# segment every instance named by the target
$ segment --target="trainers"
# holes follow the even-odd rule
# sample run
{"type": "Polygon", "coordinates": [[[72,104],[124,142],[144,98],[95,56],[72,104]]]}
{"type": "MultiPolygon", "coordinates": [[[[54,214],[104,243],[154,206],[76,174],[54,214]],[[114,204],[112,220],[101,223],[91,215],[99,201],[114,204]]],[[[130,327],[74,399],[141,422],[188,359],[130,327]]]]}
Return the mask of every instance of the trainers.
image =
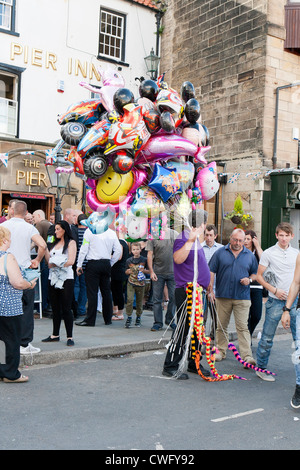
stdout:
{"type": "Polygon", "coordinates": [[[218,362],[219,362],[225,359],[226,357],[227,356],[223,356],[222,353],[218,352],[219,353],[215,353],[215,361],[218,362]]]}
{"type": "Polygon", "coordinates": [[[294,394],[292,398],[290,403],[292,407],[296,409],[300,408],[300,385],[296,385],[295,393],[294,394]]]}
{"type": "Polygon", "coordinates": [[[136,317],[135,325],[136,327],[140,327],[141,325],[141,317],[139,316],[136,317]]]}
{"type": "Polygon", "coordinates": [[[125,327],[128,328],[131,326],[132,319],[131,316],[128,316],[126,321],[125,323],[125,327]]]}
{"type": "Polygon", "coordinates": [[[30,342],[27,347],[24,347],[20,346],[20,354],[33,354],[38,353],[42,350],[39,348],[33,347],[30,342]]]}
{"type": "Polygon", "coordinates": [[[257,371],[256,370],[256,375],[260,378],[265,381],[274,382],[275,380],[274,376],[263,372],[257,371]]]}

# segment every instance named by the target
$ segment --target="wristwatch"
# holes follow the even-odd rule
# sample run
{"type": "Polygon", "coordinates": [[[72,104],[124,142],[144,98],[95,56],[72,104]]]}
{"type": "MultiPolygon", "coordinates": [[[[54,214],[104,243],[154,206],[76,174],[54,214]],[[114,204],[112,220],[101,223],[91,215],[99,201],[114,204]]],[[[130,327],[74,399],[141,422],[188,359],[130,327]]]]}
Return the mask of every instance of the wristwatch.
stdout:
{"type": "Polygon", "coordinates": [[[284,306],[282,310],[283,310],[283,312],[287,311],[290,312],[291,310],[291,308],[289,308],[285,306],[284,306]]]}

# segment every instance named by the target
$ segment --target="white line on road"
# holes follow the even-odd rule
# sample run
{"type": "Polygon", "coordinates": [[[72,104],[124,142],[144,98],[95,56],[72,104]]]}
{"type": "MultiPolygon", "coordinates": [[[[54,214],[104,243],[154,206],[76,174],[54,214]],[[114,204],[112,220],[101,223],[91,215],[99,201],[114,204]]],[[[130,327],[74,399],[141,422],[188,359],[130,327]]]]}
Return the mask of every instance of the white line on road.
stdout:
{"type": "Polygon", "coordinates": [[[252,410],[251,410],[244,412],[231,415],[219,418],[213,419],[210,421],[215,422],[219,422],[231,419],[234,419],[248,415],[264,411],[264,409],[260,408],[252,410]]]}

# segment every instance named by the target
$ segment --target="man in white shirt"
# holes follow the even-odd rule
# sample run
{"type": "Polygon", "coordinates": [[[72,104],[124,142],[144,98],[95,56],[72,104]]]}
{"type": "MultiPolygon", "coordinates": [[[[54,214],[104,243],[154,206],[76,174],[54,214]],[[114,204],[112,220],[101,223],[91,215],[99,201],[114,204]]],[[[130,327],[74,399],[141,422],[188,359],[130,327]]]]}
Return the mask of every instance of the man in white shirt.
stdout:
{"type": "Polygon", "coordinates": [[[201,244],[203,248],[205,256],[205,257],[208,264],[210,260],[213,255],[219,248],[223,247],[223,245],[217,242],[216,243],[217,233],[217,229],[216,229],[215,225],[212,224],[208,225],[207,224],[204,235],[204,240],[201,244]]]}
{"type": "MultiPolygon", "coordinates": [[[[14,204],[14,214],[12,218],[3,223],[3,226],[10,230],[11,234],[11,244],[8,251],[14,255],[20,267],[24,269],[29,268],[38,268],[39,264],[43,257],[46,249],[46,244],[36,228],[32,224],[28,223],[24,220],[27,212],[27,204],[23,201],[16,201],[14,204]],[[31,243],[34,242],[38,249],[36,258],[31,259],[31,243]]],[[[30,344],[33,339],[34,323],[34,289],[28,289],[23,291],[22,302],[23,306],[22,325],[22,337],[20,350],[21,354],[35,353],[40,352],[40,348],[35,348],[30,344]]]]}
{"type": "Polygon", "coordinates": [[[105,324],[108,325],[112,323],[111,320],[113,311],[110,282],[111,268],[120,258],[122,254],[122,247],[115,232],[110,229],[100,234],[95,234],[88,228],[85,232],[83,242],[79,252],[77,264],[77,275],[82,274],[82,265],[85,258],[87,261],[85,272],[86,285],[88,302],[88,306],[86,316],[83,320],[79,322],[74,323],[79,326],[95,326],[97,311],[98,291],[99,287],[102,297],[102,311],[105,324]]]}
{"type": "MultiPolygon", "coordinates": [[[[278,241],[275,245],[264,251],[260,259],[257,274],[257,281],[269,291],[269,296],[265,306],[265,319],[261,338],[258,345],[257,352],[257,366],[262,369],[266,369],[271,350],[276,329],[283,313],[290,286],[293,280],[294,273],[298,251],[289,244],[294,236],[293,231],[293,227],[287,223],[280,223],[276,228],[276,237],[278,241]]],[[[296,342],[296,313],[297,297],[290,308],[290,325],[293,338],[296,342]]],[[[262,379],[268,381],[275,381],[274,376],[261,372],[255,372],[262,379]]]]}

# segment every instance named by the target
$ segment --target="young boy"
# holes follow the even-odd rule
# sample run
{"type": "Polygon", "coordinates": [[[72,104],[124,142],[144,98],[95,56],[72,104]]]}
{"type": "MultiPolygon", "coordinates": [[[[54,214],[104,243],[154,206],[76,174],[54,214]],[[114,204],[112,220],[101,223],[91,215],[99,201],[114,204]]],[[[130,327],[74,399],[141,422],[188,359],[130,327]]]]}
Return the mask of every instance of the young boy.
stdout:
{"type": "Polygon", "coordinates": [[[135,326],[140,326],[141,322],[141,317],[143,309],[143,303],[145,284],[145,279],[143,275],[145,273],[150,273],[146,268],[146,264],[147,262],[146,258],[141,256],[141,246],[139,242],[133,242],[131,245],[131,251],[133,256],[127,259],[126,263],[126,267],[125,274],[129,276],[127,286],[127,300],[126,309],[127,319],[125,325],[127,329],[131,326],[133,309],[134,295],[136,295],[136,319],[135,326]]]}

